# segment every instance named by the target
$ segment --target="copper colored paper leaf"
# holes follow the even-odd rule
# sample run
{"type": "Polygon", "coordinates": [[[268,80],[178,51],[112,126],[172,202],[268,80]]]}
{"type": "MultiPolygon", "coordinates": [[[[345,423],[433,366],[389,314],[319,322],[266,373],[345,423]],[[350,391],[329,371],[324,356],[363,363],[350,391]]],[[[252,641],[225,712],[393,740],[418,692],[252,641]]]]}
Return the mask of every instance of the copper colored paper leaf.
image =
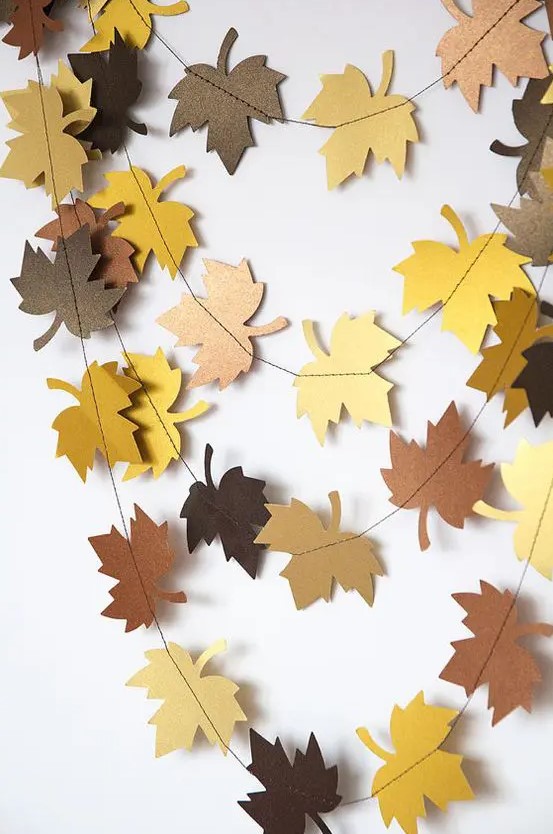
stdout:
{"type": "Polygon", "coordinates": [[[451,644],[456,652],[441,673],[440,678],[463,687],[467,695],[471,695],[480,685],[489,684],[488,707],[493,709],[492,727],[519,706],[531,712],[533,691],[542,678],[537,664],[532,654],[518,642],[523,637],[534,634],[553,636],[553,625],[541,623],[519,623],[515,596],[509,591],[501,592],[490,584],[480,580],[480,593],[465,593],[453,594],[453,599],[468,613],[463,622],[474,636],[451,644]]]}
{"type": "Polygon", "coordinates": [[[548,71],[541,44],[546,34],[534,30],[521,21],[541,6],[537,0],[472,0],[473,15],[465,14],[459,6],[460,0],[442,0],[442,4],[457,22],[440,40],[436,52],[441,59],[444,85],[447,89],[457,82],[466,100],[474,111],[478,110],[482,86],[492,86],[494,66],[503,73],[512,85],[516,85],[519,77],[543,78],[548,71]]]}
{"type": "Polygon", "coordinates": [[[377,163],[389,160],[397,176],[401,178],[405,170],[408,143],[419,141],[417,125],[413,116],[415,105],[402,95],[388,94],[393,72],[394,52],[388,49],[382,56],[382,76],[377,92],[373,95],[368,78],[356,67],[348,64],[342,74],[322,75],[322,90],[304,113],[302,119],[312,119],[318,125],[336,128],[331,137],[319,151],[326,157],[328,189],[332,189],[354,174],[359,177],[363,174],[371,150],[377,163]]]}
{"type": "Polygon", "coordinates": [[[10,22],[16,7],[14,0],[0,0],[0,23],[6,23],[6,24],[10,22]]]}
{"type": "Polygon", "coordinates": [[[127,620],[125,631],[129,632],[144,624],[148,628],[153,622],[158,600],[179,603],[187,602],[184,592],[171,592],[159,587],[157,583],[172,568],[175,556],[168,541],[168,522],[156,525],[139,506],[134,505],[136,519],[131,519],[130,541],[113,526],[108,534],[93,536],[88,539],[103,565],[98,571],[119,581],[110,591],[113,601],[102,613],[106,617],[127,620]]]}
{"type": "Polygon", "coordinates": [[[248,799],[238,803],[263,829],[266,834],[303,834],[308,817],[322,830],[329,831],[323,825],[319,815],[332,811],[341,803],[341,796],[337,795],[338,770],[336,765],[327,768],[314,733],[310,734],[306,752],[296,751],[293,763],[290,762],[278,737],[272,744],[254,730],[250,728],[250,743],[252,763],[247,768],[266,789],[248,794],[248,799]]]}
{"type": "Polygon", "coordinates": [[[266,66],[267,56],[257,55],[245,59],[228,72],[228,54],[239,33],[232,28],[227,32],[220,49],[216,67],[205,64],[195,64],[185,69],[185,75],[172,90],[169,97],[178,101],[170,127],[170,136],[189,126],[195,131],[208,123],[207,152],[215,149],[229,174],[234,173],[245,150],[254,144],[250,123],[251,118],[267,124],[284,117],[277,87],[286,76],[266,66]]]}
{"type": "Polygon", "coordinates": [[[529,175],[532,182],[531,198],[521,198],[519,209],[495,204],[491,204],[494,211],[503,224],[511,233],[513,237],[509,240],[508,245],[510,249],[531,258],[533,266],[544,266],[549,263],[553,250],[553,192],[547,186],[541,176],[535,173],[529,175]]]}
{"type": "Polygon", "coordinates": [[[338,582],[345,591],[356,590],[368,605],[372,605],[374,600],[373,575],[383,575],[383,570],[373,551],[373,545],[367,537],[340,530],[341,506],[339,492],[333,492],[328,495],[333,513],[329,524],[325,525],[316,513],[303,503],[293,498],[290,505],[266,504],[271,517],[257,537],[255,542],[267,545],[270,550],[290,553],[293,557],[281,574],[288,579],[297,608],[302,610],[320,598],[330,602],[334,581],[338,582]]]}
{"type": "Polygon", "coordinates": [[[47,382],[49,389],[65,391],[77,400],[78,405],[67,408],[56,417],[52,426],[59,433],[56,457],[67,456],[83,481],[86,481],[87,471],[93,468],[96,451],[100,452],[112,468],[116,462],[138,463],[142,459],[134,435],[138,427],[122,414],[131,404],[130,395],[140,387],[139,383],[117,373],[117,362],[108,362],[103,365],[93,362],[83,375],[80,391],[72,385],[62,380],[49,378],[47,382]]]}
{"type": "Polygon", "coordinates": [[[189,549],[192,553],[202,539],[210,546],[216,536],[220,537],[227,562],[233,557],[251,577],[255,578],[260,554],[263,548],[261,544],[255,543],[256,529],[263,526],[269,518],[264,491],[265,481],[245,476],[241,467],[235,467],[227,471],[220,480],[218,488],[214,484],[211,471],[212,448],[208,443],[205,450],[205,472],[206,482],[197,481],[190,488],[189,495],[182,508],[180,517],[187,519],[187,540],[189,549]]]}
{"type": "Polygon", "coordinates": [[[470,800],[475,797],[462,769],[462,756],[439,749],[451,731],[451,723],[458,715],[457,711],[425,704],[423,691],[419,693],[405,708],[394,707],[390,722],[390,737],[396,752],[390,753],[374,741],[366,728],[359,728],[356,733],[370,751],[387,763],[377,771],[372,784],[372,795],[377,796],[382,819],[388,828],[394,818],[406,834],[418,834],[417,818],[426,816],[425,798],[442,811],[446,810],[449,802],[470,800]]]}
{"type": "Polygon", "coordinates": [[[94,28],[95,35],[81,48],[81,52],[91,52],[107,50],[117,31],[121,34],[128,45],[143,49],[147,43],[153,31],[153,15],[168,16],[175,16],[189,11],[189,4],[183,0],[167,5],[159,5],[149,0],[82,0],[81,5],[85,6],[86,17],[95,19],[94,28]]]}
{"type": "Polygon", "coordinates": [[[543,418],[548,414],[553,418],[553,341],[534,344],[523,352],[523,357],[527,364],[513,383],[513,389],[521,389],[527,397],[534,422],[537,427],[543,418]]]}
{"type": "Polygon", "coordinates": [[[43,43],[45,31],[63,31],[63,23],[50,17],[51,0],[19,0],[11,6],[16,9],[7,20],[13,26],[3,38],[3,42],[13,46],[19,47],[19,60],[32,53],[37,54],[43,43]]]}
{"type": "Polygon", "coordinates": [[[463,460],[470,438],[468,430],[464,429],[453,401],[436,425],[427,422],[427,447],[421,447],[413,440],[407,443],[394,433],[390,432],[391,469],[382,469],[381,473],[392,494],[390,501],[400,508],[420,510],[418,530],[420,550],[426,550],[430,545],[427,529],[427,518],[429,509],[434,507],[445,522],[456,528],[463,528],[466,518],[471,515],[474,503],[482,497],[492,474],[493,464],[483,466],[480,460],[467,462],[463,460]]]}
{"type": "Polygon", "coordinates": [[[236,722],[247,720],[235,697],[239,687],[232,681],[219,675],[203,675],[204,668],[214,656],[226,649],[226,642],[221,640],[208,647],[194,663],[188,651],[169,641],[166,648],[149,650],[145,654],[149,665],[142,669],[127,682],[128,686],[148,688],[148,698],[164,700],[163,704],[148,722],[156,727],[156,738],[155,755],[159,757],[178,749],[191,750],[199,729],[211,744],[217,744],[226,756],[236,722]]]}
{"type": "Polygon", "coordinates": [[[254,280],[245,259],[236,267],[215,261],[204,259],[206,273],[203,278],[208,294],[207,298],[184,294],[179,304],[158,318],[157,322],[178,337],[177,346],[202,345],[192,360],[199,366],[186,387],[191,388],[217,381],[221,390],[237,378],[240,373],[246,373],[251,367],[253,359],[253,338],[275,332],[287,326],[287,320],[279,317],[268,324],[259,326],[246,324],[256,312],[262,300],[265,284],[254,280]]]}

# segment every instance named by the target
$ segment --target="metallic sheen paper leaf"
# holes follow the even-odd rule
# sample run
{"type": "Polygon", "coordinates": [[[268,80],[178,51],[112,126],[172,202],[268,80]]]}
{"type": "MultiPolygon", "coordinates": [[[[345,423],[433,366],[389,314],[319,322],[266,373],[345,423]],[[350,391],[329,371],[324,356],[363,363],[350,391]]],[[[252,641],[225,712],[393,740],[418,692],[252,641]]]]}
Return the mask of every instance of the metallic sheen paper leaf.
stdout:
{"type": "Polygon", "coordinates": [[[505,227],[510,231],[513,237],[508,241],[509,249],[531,258],[533,266],[544,266],[548,264],[553,253],[553,192],[546,184],[540,174],[534,173],[528,174],[532,184],[529,188],[530,198],[521,197],[519,208],[491,203],[492,208],[505,227]]]}

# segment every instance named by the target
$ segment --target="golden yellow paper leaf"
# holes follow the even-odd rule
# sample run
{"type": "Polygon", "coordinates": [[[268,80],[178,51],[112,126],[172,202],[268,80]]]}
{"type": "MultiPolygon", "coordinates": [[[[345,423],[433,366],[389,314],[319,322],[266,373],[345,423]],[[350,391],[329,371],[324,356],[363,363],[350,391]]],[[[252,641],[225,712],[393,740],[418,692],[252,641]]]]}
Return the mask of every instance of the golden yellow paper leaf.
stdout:
{"type": "MultiPolygon", "coordinates": [[[[63,102],[63,116],[67,115],[73,112],[86,111],[91,107],[92,79],[88,79],[86,82],[81,82],[63,62],[59,59],[57,75],[52,73],[51,80],[51,85],[57,89],[63,102]]],[[[74,121],[64,130],[72,135],[77,135],[85,130],[91,122],[90,118],[83,121],[74,121]]]]}
{"type": "Polygon", "coordinates": [[[159,5],[148,0],[89,0],[81,0],[80,5],[84,6],[87,17],[93,19],[100,15],[95,23],[95,35],[81,48],[81,52],[95,52],[109,49],[117,30],[129,46],[144,48],[150,37],[153,26],[152,15],[169,16],[179,15],[188,11],[190,6],[184,0],[168,5],[159,5]]]}
{"type": "Polygon", "coordinates": [[[125,211],[112,235],[128,241],[134,248],[133,262],[138,272],[142,272],[149,253],[153,252],[162,268],[167,267],[171,277],[175,277],[187,247],[194,247],[198,245],[189,222],[195,213],[186,205],[171,201],[160,202],[161,194],[173,183],[186,175],[186,166],[179,166],[168,173],[153,188],[150,178],[142,169],[132,166],[130,170],[107,173],[108,186],[88,199],[88,203],[93,207],[107,209],[120,202],[124,203],[125,211]]]}
{"type": "Polygon", "coordinates": [[[419,141],[417,126],[412,114],[416,107],[403,96],[386,94],[391,82],[394,63],[394,51],[388,50],[382,56],[382,79],[376,92],[373,96],[370,85],[364,74],[355,66],[347,65],[343,74],[321,75],[323,88],[303,115],[304,119],[312,119],[317,125],[336,126],[333,134],[320,151],[326,158],[328,188],[332,189],[353,174],[359,177],[363,174],[368,155],[372,151],[378,164],[389,159],[397,176],[401,178],[405,170],[407,143],[419,141]]]}
{"type": "Polygon", "coordinates": [[[50,378],[46,381],[50,389],[65,391],[76,398],[80,405],[70,407],[59,414],[52,426],[59,434],[56,456],[67,456],[82,479],[86,481],[88,469],[92,469],[96,450],[106,457],[106,444],[108,464],[112,467],[117,461],[138,464],[142,459],[134,435],[138,427],[120,413],[131,405],[130,395],[139,389],[140,384],[117,373],[117,362],[109,362],[101,365],[94,361],[83,376],[80,391],[66,381],[50,378]]]}
{"type": "Polygon", "coordinates": [[[507,235],[496,233],[482,235],[470,242],[459,218],[448,205],[444,205],[441,212],[456,232],[459,243],[459,252],[444,244],[432,241],[417,241],[413,243],[414,254],[393,268],[404,276],[403,314],[415,309],[421,312],[441,301],[443,305],[442,329],[452,332],[474,353],[479,350],[488,326],[497,324],[490,298],[508,299],[514,287],[520,287],[530,294],[535,295],[534,287],[521,267],[532,259],[511,251],[506,246],[507,235]]]}
{"type": "Polygon", "coordinates": [[[417,818],[426,816],[425,797],[441,810],[445,811],[449,802],[474,799],[474,794],[461,768],[462,756],[437,749],[449,734],[451,721],[458,715],[457,711],[425,704],[423,691],[419,693],[405,708],[394,707],[390,723],[390,736],[396,752],[392,754],[379,746],[372,738],[367,729],[359,728],[357,733],[362,742],[377,756],[387,763],[376,772],[372,786],[372,794],[377,796],[384,824],[389,827],[394,817],[406,834],[418,834],[417,818]]]}
{"type": "Polygon", "coordinates": [[[304,336],[316,360],[303,366],[293,385],[298,388],[297,417],[308,415],[319,442],[323,446],[329,422],[338,423],[341,417],[342,406],[346,408],[358,428],[364,420],[387,426],[392,424],[388,393],[394,385],[370,370],[389,356],[401,343],[387,332],[375,324],[375,312],[352,318],[345,314],[340,317],[333,328],[329,354],[320,347],[315,334],[312,321],[303,321],[304,336]]]}
{"type": "Polygon", "coordinates": [[[235,697],[239,687],[232,681],[221,676],[210,675],[202,676],[202,672],[207,663],[217,654],[226,649],[226,642],[221,639],[206,649],[194,663],[189,653],[177,644],[170,642],[168,648],[170,655],[164,648],[149,650],[145,654],[149,664],[130,679],[126,685],[148,688],[148,698],[164,700],[163,704],[148,722],[156,726],[156,758],[178,749],[191,750],[198,729],[202,730],[210,744],[217,744],[226,756],[236,722],[247,720],[235,697]]]}
{"type": "Polygon", "coordinates": [[[514,544],[517,557],[521,560],[530,560],[530,565],[551,581],[553,573],[553,441],[534,447],[523,439],[519,444],[513,464],[501,464],[501,475],[505,487],[510,494],[523,508],[507,511],[496,508],[483,501],[478,501],[474,506],[474,512],[486,517],[498,520],[515,521],[517,525],[514,535],[514,544]]]}
{"type": "Polygon", "coordinates": [[[136,436],[142,456],[141,463],[131,463],[125,473],[123,480],[129,480],[151,470],[154,478],[158,478],[165,470],[172,460],[177,459],[181,452],[181,435],[176,424],[193,419],[208,410],[209,405],[202,400],[183,413],[172,413],[169,409],[180,393],[182,377],[181,369],[171,368],[162,350],[159,348],[153,356],[130,353],[124,355],[129,365],[122,370],[128,378],[139,383],[132,397],[132,405],[126,412],[127,417],[140,428],[136,436]]]}

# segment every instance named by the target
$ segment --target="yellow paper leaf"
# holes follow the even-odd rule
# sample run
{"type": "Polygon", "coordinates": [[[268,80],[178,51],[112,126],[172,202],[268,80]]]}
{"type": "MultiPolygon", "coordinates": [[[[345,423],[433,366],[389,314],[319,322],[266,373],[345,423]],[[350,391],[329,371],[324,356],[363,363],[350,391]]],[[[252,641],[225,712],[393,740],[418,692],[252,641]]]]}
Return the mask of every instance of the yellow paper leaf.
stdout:
{"type": "Polygon", "coordinates": [[[321,348],[314,333],[313,322],[308,320],[303,322],[304,336],[316,360],[303,366],[293,385],[298,388],[297,417],[308,415],[319,442],[323,446],[329,422],[339,423],[343,405],[359,428],[364,420],[387,426],[392,424],[388,393],[394,385],[370,370],[387,358],[401,343],[375,324],[375,312],[370,312],[355,319],[343,314],[336,323],[332,333],[329,354],[321,348]]]}
{"type": "Polygon", "coordinates": [[[444,812],[449,802],[474,799],[474,794],[461,768],[462,756],[443,751],[438,749],[448,735],[450,722],[458,715],[457,711],[425,704],[423,691],[419,693],[405,708],[394,707],[390,723],[390,736],[396,752],[392,754],[379,746],[372,738],[367,729],[359,728],[357,733],[362,742],[377,756],[387,763],[376,772],[372,786],[372,794],[377,796],[384,824],[389,827],[394,817],[406,834],[418,834],[417,818],[426,816],[425,797],[444,812]]]}
{"type": "Polygon", "coordinates": [[[127,44],[142,49],[148,41],[152,31],[152,15],[172,16],[184,13],[189,10],[189,5],[184,0],[165,6],[144,0],[100,0],[84,1],[80,5],[84,5],[87,16],[93,19],[100,15],[95,24],[96,34],[80,50],[84,52],[94,52],[108,49],[115,36],[115,29],[119,32],[127,44]]]}
{"type": "Polygon", "coordinates": [[[191,750],[198,729],[202,730],[210,744],[218,744],[222,752],[226,755],[236,722],[247,720],[235,697],[239,687],[232,681],[221,676],[210,675],[202,676],[202,671],[211,658],[227,648],[225,641],[221,640],[206,649],[194,663],[189,653],[177,644],[170,642],[168,646],[171,657],[164,648],[149,650],[145,654],[149,664],[130,679],[126,685],[148,688],[148,698],[164,700],[163,704],[148,722],[156,726],[156,758],[178,749],[191,750]]]}
{"type": "Polygon", "coordinates": [[[489,518],[516,522],[514,541],[516,555],[521,560],[530,559],[530,565],[551,581],[553,573],[553,441],[534,447],[523,439],[519,444],[513,464],[504,463],[501,467],[501,475],[505,487],[510,494],[523,508],[510,511],[498,509],[482,501],[478,501],[473,508],[475,512],[489,518]]]}
{"type": "MultiPolygon", "coordinates": [[[[543,97],[542,96],[541,103],[544,104],[553,104],[553,81],[552,81],[543,97]]],[[[553,65],[549,65],[549,72],[553,74],[553,65]]]]}
{"type": "Polygon", "coordinates": [[[137,391],[141,385],[134,380],[117,374],[117,362],[110,362],[100,365],[94,361],[83,376],[80,391],[68,383],[58,379],[48,378],[47,383],[50,389],[66,391],[77,399],[80,405],[70,407],[59,414],[52,426],[59,434],[56,456],[67,456],[82,479],[86,481],[88,469],[92,469],[97,449],[105,458],[107,444],[107,459],[111,467],[117,462],[137,464],[142,460],[134,435],[138,427],[120,414],[131,402],[129,395],[137,391]]]}
{"type": "Polygon", "coordinates": [[[181,452],[181,436],[176,424],[193,419],[208,410],[209,405],[201,400],[185,412],[175,413],[168,410],[180,394],[182,374],[179,368],[171,368],[162,350],[159,348],[153,356],[130,353],[126,355],[128,366],[123,369],[124,374],[131,379],[139,381],[132,398],[132,405],[125,414],[140,428],[136,436],[142,456],[141,463],[131,463],[125,473],[123,480],[129,480],[151,470],[154,478],[158,478],[165,470],[172,460],[177,459],[181,452]]]}
{"type": "Polygon", "coordinates": [[[265,544],[273,551],[289,552],[293,557],[281,574],[289,581],[297,608],[302,609],[319,599],[330,600],[335,579],[345,591],[356,590],[370,606],[374,600],[374,589],[372,575],[383,575],[382,568],[373,552],[372,543],[368,538],[340,530],[341,505],[338,492],[331,492],[329,496],[332,512],[330,523],[325,527],[318,515],[307,506],[293,497],[290,506],[271,504],[265,505],[272,516],[257,537],[256,543],[265,544]]]}
{"type": "Polygon", "coordinates": [[[393,73],[394,51],[388,50],[382,56],[383,71],[379,87],[373,97],[370,85],[364,74],[355,66],[347,65],[343,74],[321,75],[323,88],[303,115],[304,119],[313,119],[318,125],[337,126],[331,137],[319,151],[326,157],[328,188],[332,189],[353,174],[362,176],[368,155],[372,151],[378,164],[389,159],[397,176],[401,178],[405,169],[408,142],[417,142],[419,138],[416,123],[412,114],[416,107],[403,96],[387,94],[393,73]]]}
{"type": "Polygon", "coordinates": [[[474,353],[478,351],[484,338],[488,325],[495,325],[497,320],[489,297],[507,299],[516,286],[535,296],[535,289],[521,267],[532,259],[513,252],[506,247],[507,235],[496,233],[482,235],[470,242],[459,218],[449,206],[444,205],[441,212],[456,232],[459,243],[459,252],[444,244],[432,241],[417,241],[413,243],[414,254],[393,268],[405,277],[403,304],[403,314],[415,309],[422,312],[440,301],[443,305],[442,329],[452,332],[474,353]]]}
{"type": "Polygon", "coordinates": [[[173,182],[184,177],[186,173],[186,166],[180,166],[167,173],[154,188],[150,179],[142,169],[131,166],[130,170],[107,173],[108,186],[88,199],[88,203],[93,207],[106,209],[120,202],[124,203],[125,211],[112,235],[128,241],[134,248],[133,262],[138,272],[142,273],[149,253],[153,252],[162,268],[167,267],[171,277],[175,277],[187,247],[194,247],[198,245],[189,222],[195,213],[186,205],[170,201],[159,202],[162,194],[173,182]]]}
{"type": "MultiPolygon", "coordinates": [[[[61,97],[63,105],[63,115],[65,116],[73,112],[88,111],[91,105],[92,78],[82,83],[60,59],[58,65],[58,73],[51,76],[51,85],[57,89],[61,97]]],[[[81,121],[76,120],[67,126],[66,132],[76,136],[85,130],[90,123],[92,119],[85,119],[81,121]]]]}

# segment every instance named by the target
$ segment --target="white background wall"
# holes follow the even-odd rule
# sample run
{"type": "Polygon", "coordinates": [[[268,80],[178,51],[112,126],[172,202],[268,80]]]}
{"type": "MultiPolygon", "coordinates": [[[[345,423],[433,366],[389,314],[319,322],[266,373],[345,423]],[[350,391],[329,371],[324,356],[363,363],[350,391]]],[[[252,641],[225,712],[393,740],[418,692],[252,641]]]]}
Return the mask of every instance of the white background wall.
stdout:
{"type": "MultiPolygon", "coordinates": [[[[96,573],[99,563],[86,538],[120,524],[107,473],[100,461],[84,486],[66,459],[55,460],[56,435],[50,423],[69,402],[63,393],[49,391],[44,380],[51,375],[79,384],[84,369],[78,340],[63,331],[37,355],[31,341],[48,327],[45,319],[24,315],[9,279],[19,273],[25,239],[51,217],[48,198],[13,181],[2,180],[0,317],[3,337],[3,550],[1,583],[2,684],[0,728],[0,827],[11,834],[107,834],[165,832],[252,834],[259,830],[236,803],[259,785],[229,757],[201,742],[195,750],[154,759],[154,729],[146,724],[157,705],[123,684],[143,665],[143,651],[161,645],[154,629],[125,634],[121,622],[101,617],[113,581],[96,573]]],[[[286,314],[292,326],[258,345],[265,357],[296,370],[311,357],[300,332],[303,317],[319,321],[325,336],[340,314],[378,310],[380,323],[400,339],[420,322],[419,314],[401,317],[402,279],[391,268],[410,253],[413,239],[455,241],[439,210],[446,200],[459,212],[471,235],[492,230],[496,219],[488,203],[509,201],[515,190],[515,163],[488,152],[493,138],[520,143],[510,115],[514,91],[502,77],[483,96],[482,114],[474,116],[458,92],[436,86],[416,103],[422,142],[410,152],[408,173],[400,183],[389,166],[370,167],[368,176],[327,193],[323,158],[316,153],[328,134],[307,126],[254,126],[259,146],[247,152],[235,176],[229,177],[215,154],[205,155],[206,132],[167,137],[174,104],[166,96],[181,75],[181,66],[154,40],[139,61],[145,90],[134,116],[148,123],[149,136],[130,138],[132,160],[158,178],[179,163],[189,165],[189,175],[170,194],[194,207],[201,247],[187,256],[183,266],[195,289],[201,291],[202,256],[234,263],[247,256],[256,277],[268,284],[262,321],[286,314]]],[[[187,555],[184,522],[177,518],[191,481],[177,462],[158,482],[145,478],[118,485],[127,517],[136,501],[158,522],[168,518],[178,558],[175,586],[187,590],[189,604],[160,611],[167,636],[195,653],[222,636],[229,640],[229,652],[213,666],[241,684],[241,701],[254,727],[272,740],[278,732],[290,753],[315,731],[328,763],[339,763],[340,791],[347,800],[368,794],[378,762],[357,739],[354,729],[363,723],[385,747],[392,705],[404,705],[422,688],[431,702],[461,708],[464,691],[437,678],[451,653],[450,641],[468,636],[451,593],[476,590],[480,578],[514,590],[523,568],[514,556],[511,525],[474,519],[460,532],[431,517],[431,551],[418,552],[416,511],[402,511],[374,533],[387,576],[377,583],[375,607],[338,589],[333,602],[297,612],[281,571],[287,557],[269,554],[255,583],[234,562],[226,565],[219,543],[187,555]]],[[[319,89],[319,73],[340,72],[349,61],[363,69],[377,87],[382,50],[396,49],[395,91],[410,95],[441,74],[435,46],[452,21],[437,0],[321,0],[299,3],[295,0],[194,0],[189,14],[155,23],[188,62],[215,61],[220,43],[230,25],[239,29],[233,60],[266,51],[271,66],[289,74],[281,89],[288,116],[299,117],[319,89]]],[[[389,463],[387,429],[367,424],[359,431],[347,419],[320,448],[306,419],[297,420],[291,377],[260,365],[220,395],[213,386],[182,399],[189,404],[202,396],[215,406],[189,428],[184,451],[196,472],[201,472],[205,441],[213,443],[215,473],[238,464],[249,474],[267,479],[269,500],[283,501],[295,496],[326,512],[328,491],[341,491],[345,528],[358,531],[389,511],[388,491],[378,471],[389,463]]],[[[545,676],[531,716],[520,710],[492,729],[486,691],[477,692],[449,747],[466,755],[465,770],[479,798],[473,803],[455,803],[446,816],[431,810],[420,831],[546,834],[553,823],[550,789],[553,728],[553,645],[534,643],[545,676]]],[[[437,420],[453,398],[468,421],[484,396],[464,385],[478,361],[451,334],[441,333],[438,315],[384,369],[397,386],[392,396],[396,426],[409,437],[424,440],[426,419],[437,420]]],[[[172,348],[173,338],[154,319],[178,300],[185,287],[153,265],[123,308],[120,324],[128,350],[149,353],[162,346],[187,374],[193,351],[172,348]]],[[[521,437],[538,444],[552,437],[550,420],[536,430],[527,413],[504,432],[500,398],[489,404],[475,430],[472,450],[487,461],[511,460],[521,437]]],[[[326,819],[334,834],[385,830],[374,800],[335,812],[326,819]]],[[[57,55],[76,50],[90,34],[85,13],[66,9],[67,29],[40,56],[47,75],[54,69],[57,55]]],[[[524,615],[553,620],[552,586],[531,569],[524,584],[520,606],[524,615]]],[[[3,89],[21,87],[36,74],[33,58],[18,63],[15,50],[1,45],[0,68],[3,89]]],[[[115,335],[104,330],[86,344],[91,358],[103,361],[121,356],[115,335]]],[[[102,170],[126,167],[120,155],[97,165],[88,185],[99,188],[102,170]]],[[[234,735],[233,745],[244,759],[250,760],[245,726],[234,735]]],[[[2,110],[0,140],[10,139],[7,114],[2,110]]],[[[546,29],[545,13],[538,13],[531,24],[546,29]]],[[[553,274],[543,294],[553,301],[553,274]]]]}

